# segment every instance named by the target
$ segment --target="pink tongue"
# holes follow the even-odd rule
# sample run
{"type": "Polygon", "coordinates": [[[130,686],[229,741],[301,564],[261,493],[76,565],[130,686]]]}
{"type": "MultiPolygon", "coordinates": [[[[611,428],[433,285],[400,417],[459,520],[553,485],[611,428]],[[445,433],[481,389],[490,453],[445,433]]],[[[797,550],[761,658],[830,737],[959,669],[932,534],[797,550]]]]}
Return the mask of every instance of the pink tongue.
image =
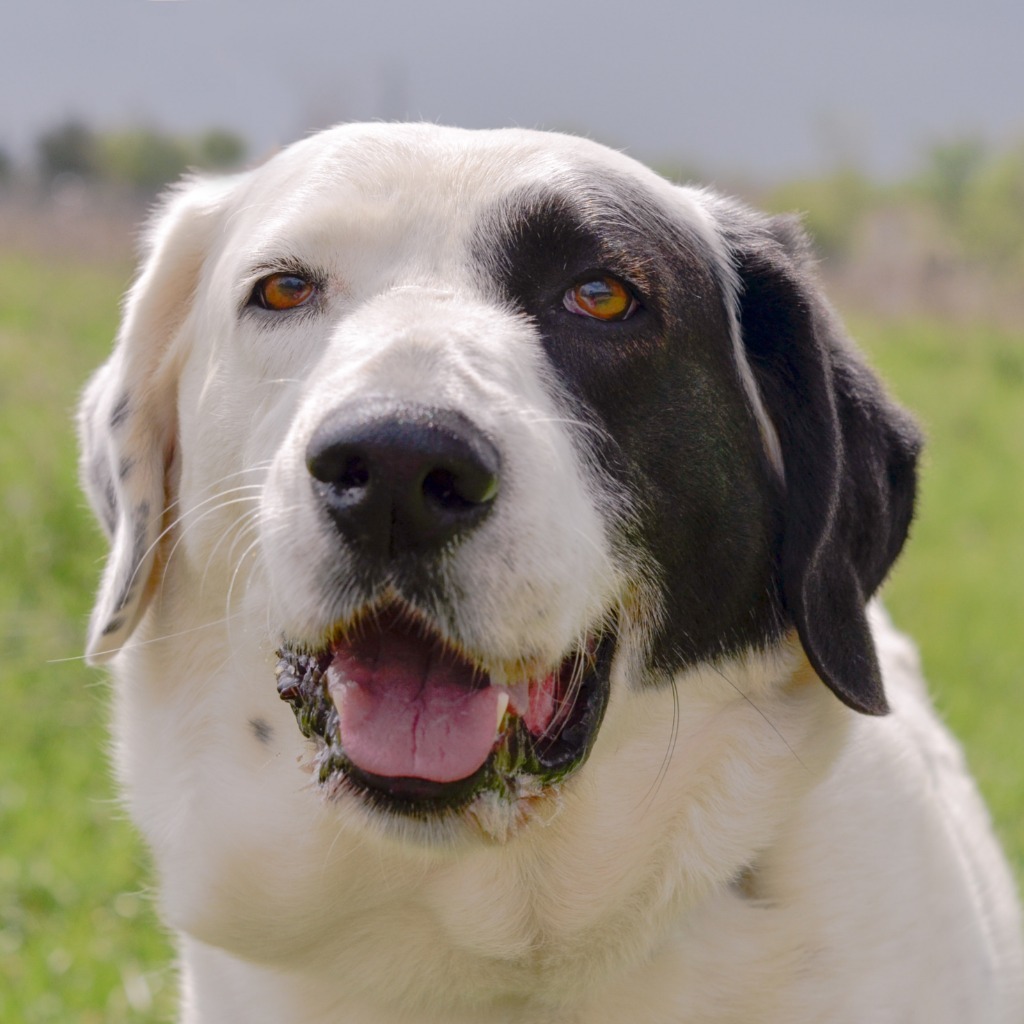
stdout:
{"type": "Polygon", "coordinates": [[[378,776],[419,778],[442,784],[466,778],[481,768],[496,743],[499,690],[495,686],[474,687],[474,669],[450,650],[423,638],[418,628],[392,621],[347,645],[339,647],[327,672],[329,691],[338,711],[341,743],[346,756],[359,769],[378,776]]]}

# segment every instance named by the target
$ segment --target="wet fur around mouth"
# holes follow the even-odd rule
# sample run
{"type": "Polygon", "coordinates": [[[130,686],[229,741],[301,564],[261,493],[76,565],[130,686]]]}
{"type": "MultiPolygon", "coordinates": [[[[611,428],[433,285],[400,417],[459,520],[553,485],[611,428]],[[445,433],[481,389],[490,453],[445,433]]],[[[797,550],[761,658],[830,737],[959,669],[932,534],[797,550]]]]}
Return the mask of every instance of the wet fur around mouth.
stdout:
{"type": "MultiPolygon", "coordinates": [[[[278,693],[291,708],[302,733],[317,744],[313,769],[321,790],[330,797],[354,792],[377,811],[424,820],[470,810],[474,802],[486,796],[519,814],[527,804],[555,791],[559,784],[583,765],[594,743],[609,700],[611,667],[616,647],[614,626],[592,635],[584,645],[568,653],[558,668],[558,699],[571,705],[557,709],[550,724],[538,733],[531,731],[524,716],[509,705],[498,728],[494,748],[480,768],[465,778],[443,783],[415,777],[387,777],[363,770],[346,756],[337,707],[328,692],[327,673],[343,634],[353,632],[351,627],[336,631],[337,639],[318,648],[284,642],[279,649],[276,670],[278,693]]],[[[426,634],[424,642],[443,646],[450,657],[465,657],[437,635],[426,634]]],[[[487,670],[476,666],[478,688],[491,685],[487,670]]],[[[408,624],[422,634],[425,624],[417,618],[408,624]]]]}

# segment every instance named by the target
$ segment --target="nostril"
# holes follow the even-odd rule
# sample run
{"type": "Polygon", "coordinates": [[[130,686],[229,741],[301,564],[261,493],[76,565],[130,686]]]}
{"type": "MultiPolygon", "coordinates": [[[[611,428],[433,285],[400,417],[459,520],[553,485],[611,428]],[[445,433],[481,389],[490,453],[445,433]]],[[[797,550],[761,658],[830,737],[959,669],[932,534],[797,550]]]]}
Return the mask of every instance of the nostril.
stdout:
{"type": "Polygon", "coordinates": [[[490,503],[497,494],[498,483],[496,473],[490,472],[485,466],[466,466],[461,471],[444,468],[436,468],[427,473],[423,481],[422,488],[424,496],[435,504],[447,510],[456,511],[490,503]]]}
{"type": "Polygon", "coordinates": [[[460,505],[469,503],[456,491],[455,478],[450,471],[442,469],[435,469],[427,474],[422,485],[422,490],[425,496],[437,504],[444,506],[460,505]]]}
{"type": "Polygon", "coordinates": [[[340,489],[353,489],[366,487],[370,480],[370,472],[369,467],[365,459],[357,454],[348,459],[343,468],[334,481],[340,489]]]}
{"type": "Polygon", "coordinates": [[[336,445],[318,448],[309,454],[307,461],[308,472],[317,480],[340,490],[366,487],[370,481],[370,468],[367,460],[359,451],[353,451],[352,446],[336,445]]]}

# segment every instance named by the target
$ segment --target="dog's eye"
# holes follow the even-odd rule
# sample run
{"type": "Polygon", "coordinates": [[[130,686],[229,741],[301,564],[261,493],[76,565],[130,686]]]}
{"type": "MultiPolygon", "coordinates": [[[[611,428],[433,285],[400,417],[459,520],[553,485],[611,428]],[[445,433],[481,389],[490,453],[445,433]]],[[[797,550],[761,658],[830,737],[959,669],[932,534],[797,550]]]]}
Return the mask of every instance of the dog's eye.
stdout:
{"type": "Polygon", "coordinates": [[[316,291],[314,283],[298,274],[284,272],[273,274],[259,281],[255,286],[251,302],[265,309],[273,311],[287,311],[303,305],[309,301],[316,291]]]}
{"type": "Polygon", "coordinates": [[[627,319],[638,309],[638,303],[628,288],[615,278],[607,276],[585,281],[567,290],[563,298],[563,306],[572,313],[604,321],[619,321],[627,319]]]}

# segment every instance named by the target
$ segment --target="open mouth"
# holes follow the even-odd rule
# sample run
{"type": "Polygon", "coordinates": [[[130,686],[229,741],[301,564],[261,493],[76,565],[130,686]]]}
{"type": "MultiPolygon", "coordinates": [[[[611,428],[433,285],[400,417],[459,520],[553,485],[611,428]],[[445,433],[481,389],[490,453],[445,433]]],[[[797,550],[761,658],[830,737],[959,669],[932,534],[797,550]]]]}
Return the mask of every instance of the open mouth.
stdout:
{"type": "Polygon", "coordinates": [[[399,604],[367,610],[318,650],[285,643],[278,653],[278,693],[291,705],[303,734],[318,741],[317,773],[321,784],[332,788],[340,784],[367,797],[374,806],[413,816],[463,809],[485,792],[514,801],[551,789],[583,763],[591,749],[607,704],[611,663],[615,645],[611,629],[588,635],[553,668],[491,666],[446,640],[435,628],[399,604]]]}

